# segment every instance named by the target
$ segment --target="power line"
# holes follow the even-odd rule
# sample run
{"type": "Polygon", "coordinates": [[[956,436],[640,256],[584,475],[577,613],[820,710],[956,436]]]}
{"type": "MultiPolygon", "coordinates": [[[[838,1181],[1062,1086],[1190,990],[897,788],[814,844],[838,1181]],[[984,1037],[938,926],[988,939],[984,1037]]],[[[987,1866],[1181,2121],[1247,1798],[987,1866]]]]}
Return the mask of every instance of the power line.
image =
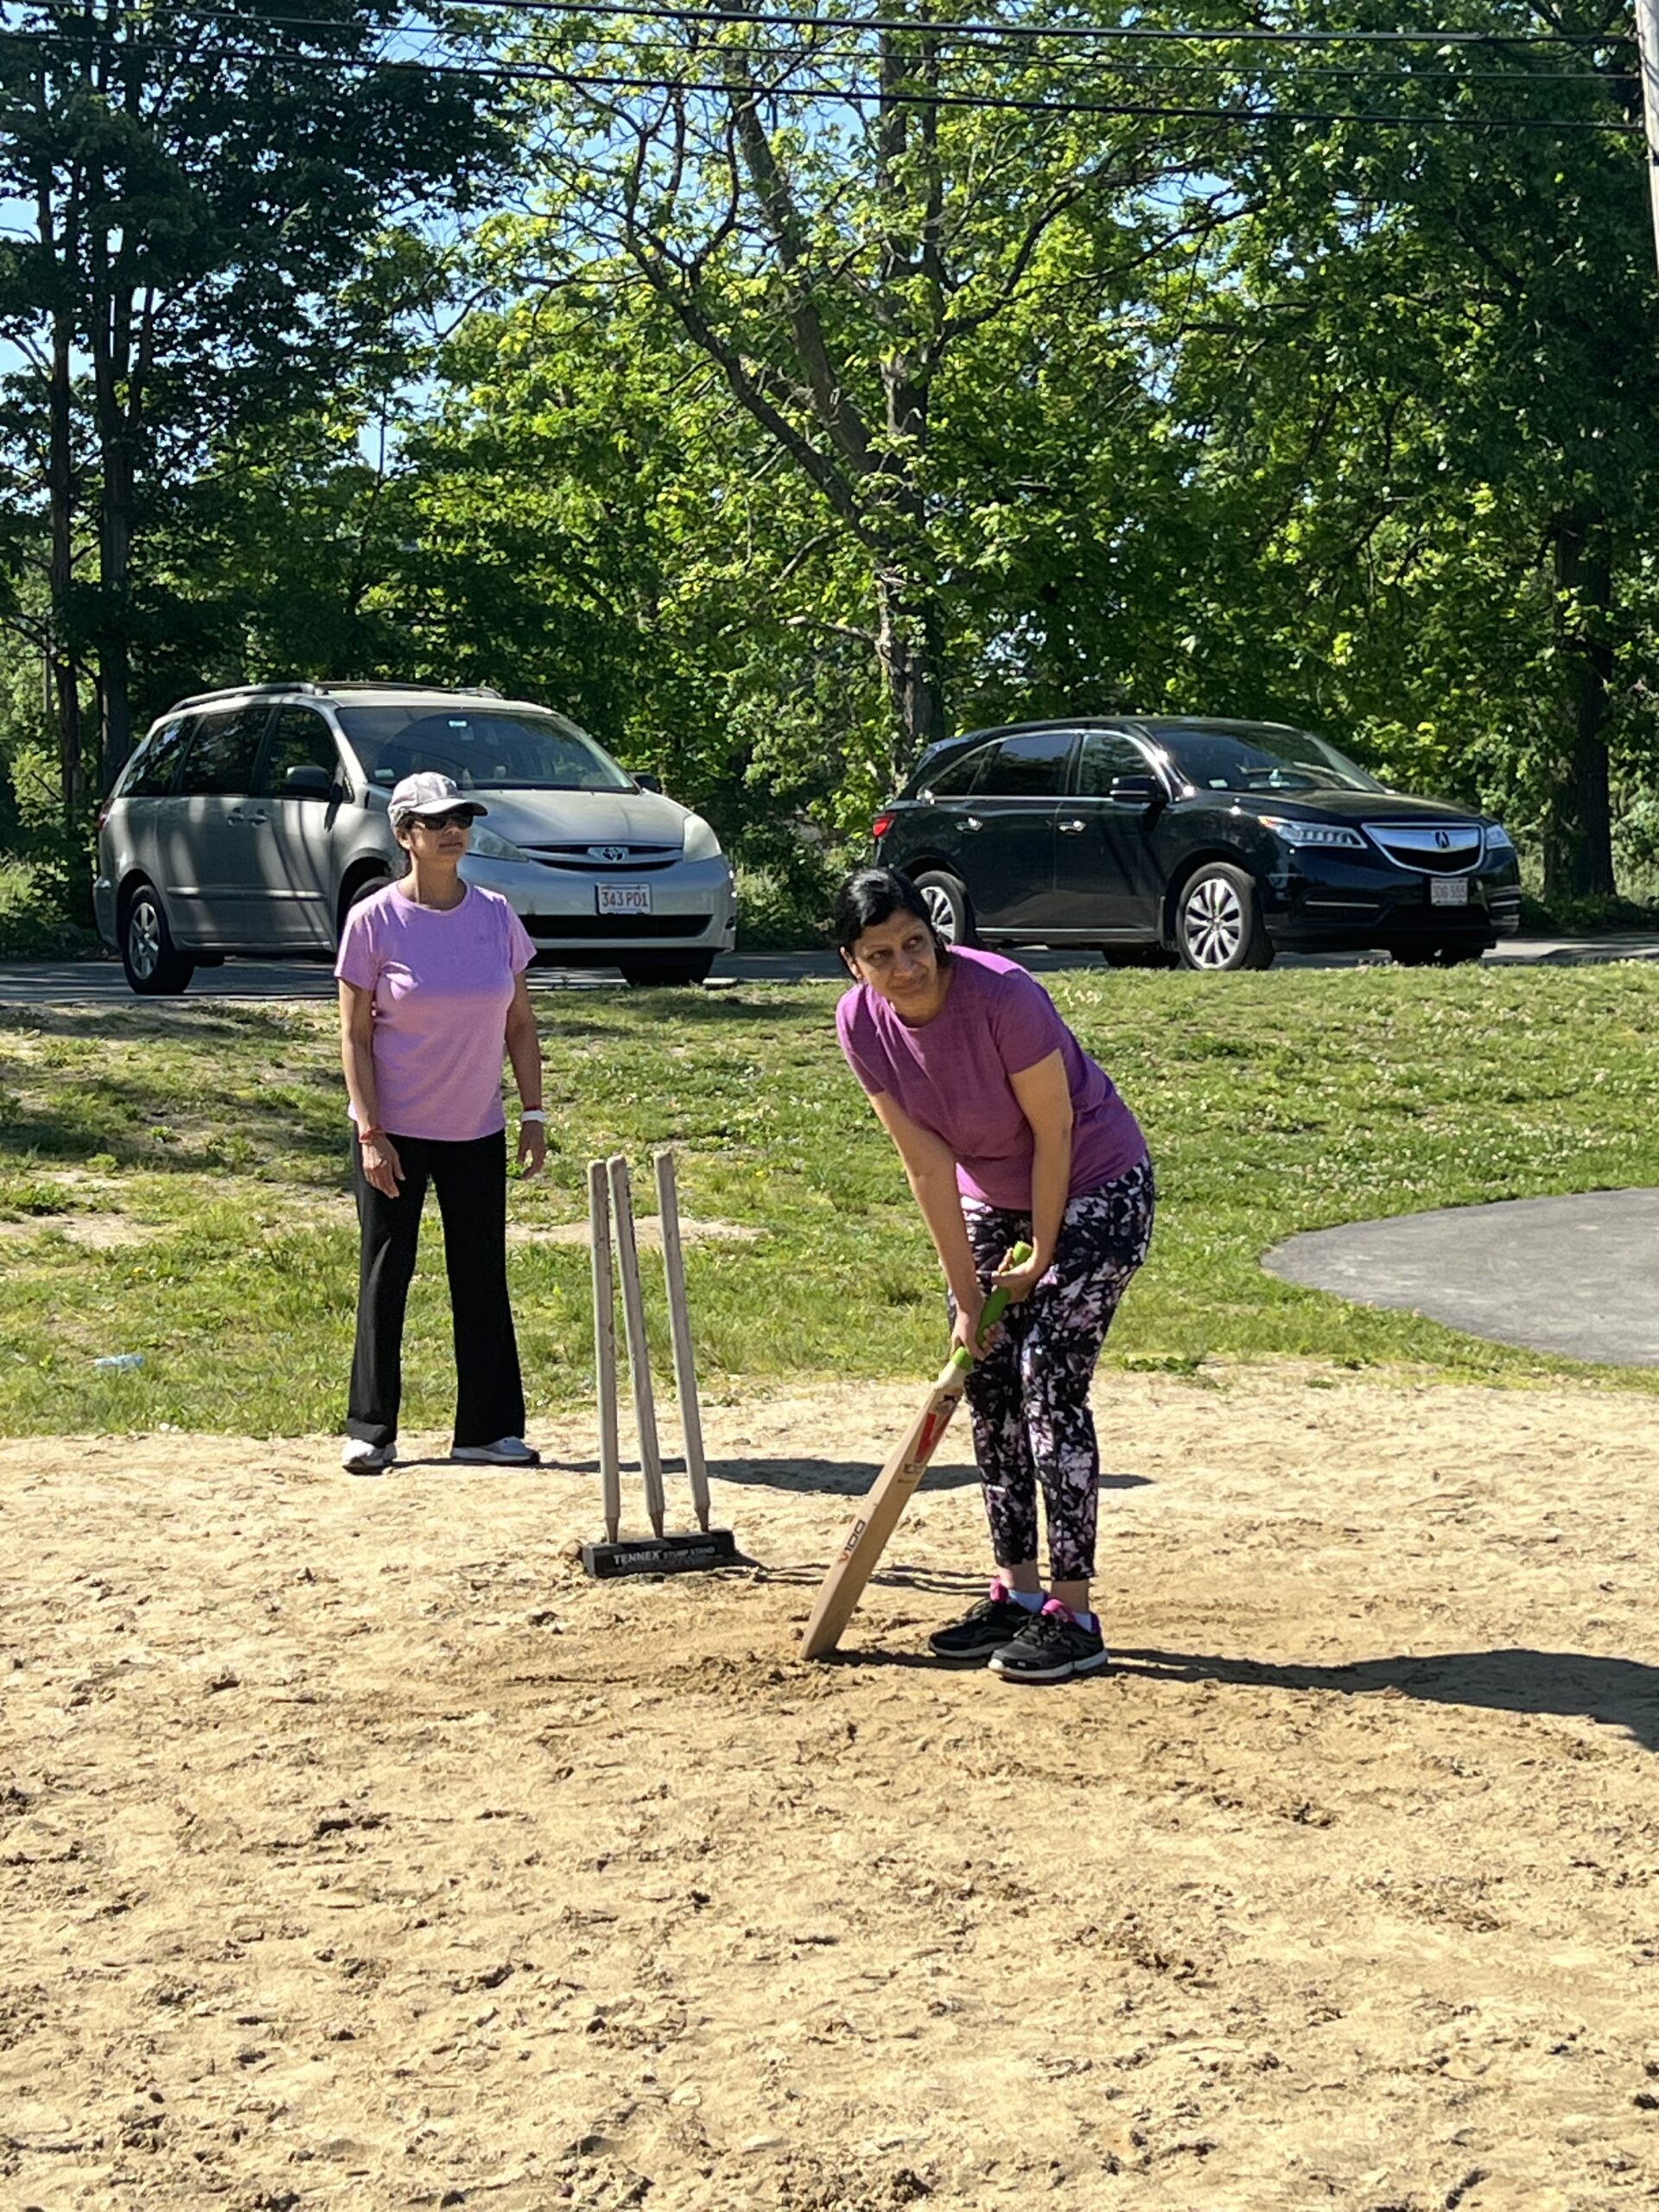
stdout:
{"type": "MultiPolygon", "coordinates": [[[[1123,119],[1206,121],[1220,124],[1360,124],[1421,130],[1594,131],[1616,135],[1640,135],[1641,125],[1612,118],[1511,117],[1230,107],[1180,103],[1030,99],[1006,95],[829,85],[792,87],[780,84],[741,86],[725,80],[567,71],[550,65],[506,63],[494,58],[468,65],[398,57],[308,54],[284,48],[188,48],[168,41],[125,41],[111,51],[163,54],[185,60],[283,64],[313,72],[348,71],[371,74],[403,71],[489,85],[554,84],[577,90],[620,93],[683,93],[732,99],[746,93],[762,100],[782,99],[860,106],[873,103],[908,107],[1017,112],[1057,117],[1095,116],[1123,119]]],[[[0,42],[83,46],[96,32],[0,33],[0,42]]]]}
{"type": "MultiPolygon", "coordinates": [[[[1407,86],[1502,84],[1529,88],[1540,85],[1572,84],[1599,88],[1641,81],[1634,71],[1411,68],[1380,79],[1375,70],[1316,64],[1300,67],[1297,77],[1362,83],[1389,82],[1407,86]]],[[[340,34],[355,32],[359,26],[342,19],[249,10],[228,4],[202,9],[217,22],[243,29],[340,34]]],[[[746,44],[741,50],[746,58],[816,65],[825,61],[868,62],[868,53],[852,48],[746,44]]],[[[1167,64],[1114,59],[1109,65],[1116,73],[1132,77],[1166,75],[1168,68],[1250,71],[1251,65],[1240,65],[1225,57],[1197,55],[1167,64]]],[[[387,37],[443,37],[445,33],[429,22],[404,22],[375,25],[376,33],[387,37]]],[[[836,32],[854,28],[847,19],[821,18],[818,27],[836,32]]],[[[452,4],[483,7],[499,14],[495,0],[451,0],[452,4]]],[[[121,11],[134,20],[152,21],[149,12],[135,8],[121,11]]],[[[636,10],[607,9],[597,12],[632,16],[636,10]]],[[[596,35],[583,43],[597,45],[604,42],[596,35]]]]}
{"type": "MultiPolygon", "coordinates": [[[[770,10],[664,4],[664,0],[634,0],[632,4],[610,4],[608,0],[506,0],[509,12],[576,16],[590,21],[602,16],[637,21],[785,29],[900,33],[914,36],[1001,40],[1058,40],[1085,43],[1148,42],[1195,45],[1505,45],[1600,48],[1637,43],[1633,34],[1475,30],[1465,29],[1341,30],[1275,30],[1255,28],[1192,29],[1139,24],[1112,26],[949,21],[925,22],[904,18],[793,13],[770,10]]],[[[502,13],[501,0],[450,0],[450,4],[502,13]]],[[[206,1],[190,10],[202,15],[232,14],[206,1]]],[[[153,10],[129,7],[116,12],[150,21],[153,10]]],[[[347,28],[336,18],[331,28],[347,28]]]]}
{"type": "MultiPolygon", "coordinates": [[[[1635,71],[1410,68],[1385,80],[1407,85],[1495,83],[1529,87],[1547,84],[1576,84],[1598,87],[1640,82],[1635,71]]],[[[335,17],[308,16],[214,4],[192,11],[210,15],[216,22],[249,29],[341,34],[357,30],[357,24],[335,17]]],[[[743,54],[766,60],[844,60],[856,64],[871,57],[858,49],[745,45],[743,54]]],[[[1171,66],[1212,70],[1248,68],[1224,56],[1195,55],[1169,65],[1114,59],[1109,65],[1116,73],[1133,76],[1151,74],[1171,66]]],[[[1313,63],[1299,68],[1298,77],[1363,83],[1379,81],[1374,71],[1313,63]]],[[[379,35],[393,37],[443,37],[442,29],[429,22],[404,22],[374,26],[379,35]]],[[[583,15],[665,17],[692,12],[608,7],[593,10],[572,9],[583,15]]],[[[817,28],[838,33],[860,29],[850,18],[816,18],[817,28]]],[[[452,5],[482,8],[499,15],[498,0],[449,0],[452,5]]],[[[153,21],[150,10],[133,8],[119,11],[132,20],[153,21]]],[[[602,44],[597,34],[583,43],[602,44]]]]}

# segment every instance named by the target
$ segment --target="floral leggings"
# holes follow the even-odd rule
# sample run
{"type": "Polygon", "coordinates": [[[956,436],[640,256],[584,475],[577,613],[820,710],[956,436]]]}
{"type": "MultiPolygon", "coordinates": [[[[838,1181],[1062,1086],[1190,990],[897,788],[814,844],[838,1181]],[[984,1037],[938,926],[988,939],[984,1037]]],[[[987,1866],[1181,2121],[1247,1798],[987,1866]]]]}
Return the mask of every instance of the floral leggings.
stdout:
{"type": "MultiPolygon", "coordinates": [[[[966,1387],[995,1562],[1007,1568],[1035,1559],[1038,1554],[1037,1484],[1044,1493],[1052,1581],[1087,1580],[1094,1572],[1099,1461],[1089,1392],[1099,1352],[1122,1294],[1148,1252],[1155,1207],[1151,1161],[1144,1160],[1123,1176],[1068,1202],[1053,1262],[1025,1302],[1009,1310],[991,1351],[976,1364],[966,1387]]],[[[1031,1237],[1031,1216],[969,1199],[963,1205],[968,1235],[982,1277],[990,1275],[1015,1242],[1031,1237]]]]}

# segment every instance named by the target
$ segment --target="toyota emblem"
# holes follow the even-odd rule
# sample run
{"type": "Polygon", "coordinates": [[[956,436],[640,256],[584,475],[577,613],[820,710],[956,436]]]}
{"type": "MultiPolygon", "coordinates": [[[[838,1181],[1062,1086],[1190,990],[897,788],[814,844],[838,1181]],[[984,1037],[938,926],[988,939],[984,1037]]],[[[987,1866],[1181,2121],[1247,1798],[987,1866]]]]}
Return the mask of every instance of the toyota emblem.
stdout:
{"type": "Polygon", "coordinates": [[[1438,830],[1434,832],[1436,847],[1442,851],[1450,849],[1452,840],[1449,833],[1444,830],[1438,830]]]}
{"type": "Polygon", "coordinates": [[[589,856],[600,861],[611,863],[621,863],[626,861],[629,849],[622,846],[605,845],[588,848],[589,856]]]}

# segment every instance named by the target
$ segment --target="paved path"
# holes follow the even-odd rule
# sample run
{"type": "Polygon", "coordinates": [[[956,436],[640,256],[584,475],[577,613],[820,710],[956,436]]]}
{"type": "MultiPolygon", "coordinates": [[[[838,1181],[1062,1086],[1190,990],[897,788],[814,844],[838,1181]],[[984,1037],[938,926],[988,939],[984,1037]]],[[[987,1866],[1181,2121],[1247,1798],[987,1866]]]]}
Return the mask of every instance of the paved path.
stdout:
{"type": "MultiPolygon", "coordinates": [[[[84,961],[0,963],[0,1006],[26,1004],[80,1005],[134,1001],[118,961],[105,957],[84,961]]],[[[198,969],[184,997],[255,999],[331,998],[336,986],[325,963],[230,959],[220,969],[198,969]]],[[[1492,963],[1570,965],[1629,959],[1659,960],[1659,935],[1631,932],[1590,938],[1520,938],[1505,942],[1486,957],[1492,963]]],[[[738,953],[717,960],[715,979],[789,982],[835,979],[842,973],[834,952],[738,953]]],[[[531,971],[532,986],[545,990],[626,989],[616,969],[537,968],[531,971]]],[[[1078,968],[1098,973],[1100,959],[1093,953],[1026,950],[1019,957],[1038,974],[1078,968]]],[[[1363,954],[1282,955],[1276,966],[1287,969],[1353,967],[1374,957],[1363,954]]]]}
{"type": "Polygon", "coordinates": [[[1626,1365],[1659,1365],[1659,1191],[1641,1188],[1441,1210],[1311,1232],[1293,1238],[1267,1255],[1263,1265],[1282,1279],[1374,1306],[1412,1311],[1482,1338],[1581,1359],[1626,1365]]]}

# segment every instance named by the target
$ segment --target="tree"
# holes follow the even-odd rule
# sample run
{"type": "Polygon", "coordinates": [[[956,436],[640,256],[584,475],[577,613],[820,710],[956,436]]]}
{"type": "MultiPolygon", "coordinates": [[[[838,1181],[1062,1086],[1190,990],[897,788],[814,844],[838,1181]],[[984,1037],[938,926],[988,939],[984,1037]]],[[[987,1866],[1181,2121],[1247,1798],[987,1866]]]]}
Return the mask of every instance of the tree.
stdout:
{"type": "Polygon", "coordinates": [[[162,0],[138,13],[118,0],[29,0],[0,41],[0,188],[31,211],[32,232],[0,246],[0,331],[28,365],[9,380],[13,438],[44,457],[50,576],[50,639],[67,800],[83,781],[79,715],[82,667],[95,668],[100,727],[99,772],[107,782],[130,749],[132,665],[143,539],[168,483],[196,472],[216,442],[315,404],[354,346],[378,327],[372,296],[343,296],[369,245],[442,208],[464,210],[508,157],[509,142],[479,82],[382,59],[379,0],[332,0],[232,33],[217,10],[162,0]]]}
{"type": "Polygon", "coordinates": [[[658,301],[776,455],[811,492],[819,528],[855,550],[891,717],[877,769],[887,781],[947,727],[946,676],[957,575],[948,566],[954,471],[940,455],[940,409],[974,377],[963,357],[993,353],[998,328],[1045,292],[1116,353],[1116,311],[1141,265],[1224,215],[1201,182],[1205,132],[1145,119],[1147,86],[1091,53],[1083,77],[1025,38],[1028,13],[988,11],[1009,35],[953,54],[925,7],[903,0],[870,27],[826,16],[791,31],[777,22],[632,25],[625,37],[556,20],[527,35],[526,57],[564,80],[546,95],[547,121],[534,140],[544,190],[536,213],[500,234],[512,282],[594,297],[637,285],[658,301]],[[1065,99],[1083,84],[1098,111],[1079,115],[1065,99]]]}
{"type": "MultiPolygon", "coordinates": [[[[1615,127],[1634,118],[1624,18],[1589,7],[1535,14],[1505,6],[1468,6],[1452,20],[1492,38],[1447,90],[1448,50],[1381,71],[1351,101],[1357,111],[1397,107],[1399,125],[1351,121],[1267,134],[1234,179],[1256,210],[1230,238],[1196,311],[1170,316],[1173,394],[1194,448],[1197,491],[1224,555],[1198,585],[1200,665],[1317,716],[1335,714],[1362,730],[1384,764],[1516,802],[1539,830],[1547,896],[1608,896],[1614,889],[1609,763],[1652,753],[1651,518],[1659,493],[1659,309],[1639,158],[1615,127]],[[1564,48],[1505,47],[1503,35],[1543,29],[1580,39],[1564,48]],[[1496,127],[1446,127],[1480,112],[1496,127]]],[[[1274,95],[1286,107],[1321,99],[1311,71],[1274,57],[1274,95]]]]}

